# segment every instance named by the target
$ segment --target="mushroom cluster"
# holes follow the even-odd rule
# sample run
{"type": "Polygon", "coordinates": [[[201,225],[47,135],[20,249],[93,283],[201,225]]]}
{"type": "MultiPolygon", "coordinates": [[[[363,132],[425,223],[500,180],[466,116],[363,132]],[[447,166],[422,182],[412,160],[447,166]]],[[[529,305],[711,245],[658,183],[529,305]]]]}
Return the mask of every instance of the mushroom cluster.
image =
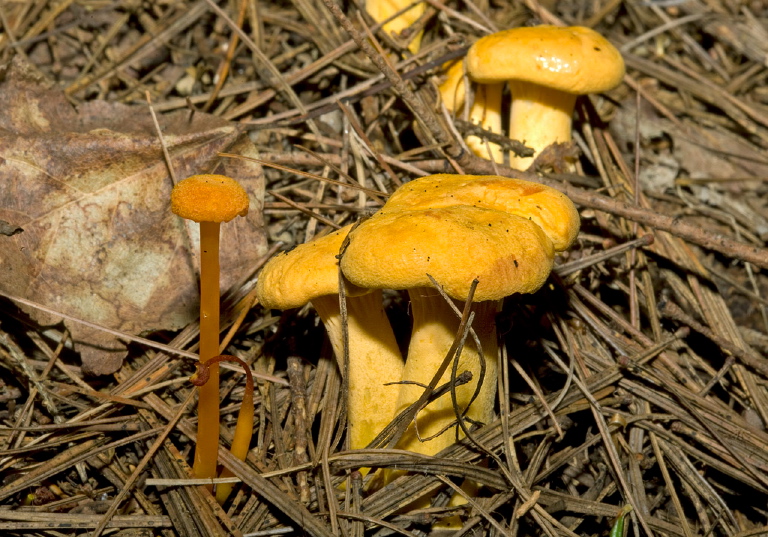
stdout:
{"type": "Polygon", "coordinates": [[[344,355],[339,298],[339,269],[347,280],[348,340],[348,436],[351,449],[365,448],[394,417],[419,399],[442,367],[441,385],[451,381],[452,371],[443,365],[461,323],[454,309],[432,285],[435,280],[461,311],[473,288],[473,327],[478,339],[467,339],[453,370],[472,373],[470,381],[437,398],[420,410],[397,444],[398,448],[431,455],[454,443],[461,431],[453,432],[458,418],[479,424],[491,421],[495,402],[497,351],[495,318],[501,299],[515,293],[533,293],[543,285],[552,269],[555,252],[565,250],[576,238],[580,219],[572,202],[558,191],[536,183],[494,176],[439,175],[419,178],[400,187],[377,213],[356,227],[349,226],[277,256],[263,268],[255,293],[264,307],[280,309],[297,308],[311,301],[323,322],[338,359],[344,355]],[[382,305],[382,289],[407,290],[410,297],[413,327],[405,366],[382,305]]]}
{"type": "MultiPolygon", "coordinates": [[[[462,80],[465,72],[471,81],[479,84],[470,111],[470,119],[491,132],[501,133],[502,87],[507,84],[511,94],[511,101],[508,138],[524,142],[538,154],[550,144],[570,141],[573,109],[577,95],[607,91],[617,86],[624,77],[624,62],[618,50],[602,36],[589,28],[573,27],[537,26],[508,29],[481,38],[470,48],[464,62],[449,67],[446,80],[439,88],[442,100],[450,111],[457,112],[463,105],[466,93],[462,80]]],[[[466,142],[476,155],[499,162],[504,157],[498,146],[490,144],[490,153],[482,141],[470,137],[466,142]]],[[[526,169],[534,158],[513,158],[509,162],[515,169],[526,169]]]]}
{"type": "MultiPolygon", "coordinates": [[[[341,270],[350,282],[359,288],[407,290],[411,303],[413,327],[402,383],[399,388],[396,414],[417,401],[440,367],[454,342],[460,318],[433,286],[430,277],[440,285],[461,311],[476,280],[473,298],[474,327],[480,346],[468,337],[454,370],[473,374],[471,381],[438,398],[421,410],[398,443],[399,448],[426,454],[434,454],[454,443],[462,434],[450,432],[457,419],[455,405],[466,420],[485,423],[491,420],[495,401],[497,350],[495,318],[501,299],[516,293],[533,293],[543,285],[552,269],[555,252],[567,249],[577,237],[579,216],[572,202],[562,193],[541,184],[495,176],[472,176],[440,174],[417,179],[400,187],[377,213],[349,233],[349,244],[341,260],[341,270]]],[[[452,371],[445,370],[439,384],[450,382],[452,371]]]]}

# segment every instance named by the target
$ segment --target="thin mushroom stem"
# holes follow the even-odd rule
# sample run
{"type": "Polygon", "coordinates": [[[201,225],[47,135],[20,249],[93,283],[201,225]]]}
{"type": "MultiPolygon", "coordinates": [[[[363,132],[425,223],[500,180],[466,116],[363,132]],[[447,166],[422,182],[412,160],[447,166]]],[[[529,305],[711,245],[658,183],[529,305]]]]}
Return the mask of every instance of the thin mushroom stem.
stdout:
{"type": "MultiPolygon", "coordinates": [[[[563,143],[571,140],[572,116],[576,99],[576,95],[526,82],[509,81],[512,98],[510,117],[509,138],[523,142],[536,151],[535,156],[539,155],[543,149],[555,142],[563,143]]],[[[527,169],[536,157],[512,157],[509,164],[513,168],[523,170],[527,169]]]]}
{"type": "MultiPolygon", "coordinates": [[[[205,364],[219,353],[219,307],[220,299],[219,276],[219,236],[220,224],[216,222],[200,222],[200,246],[201,256],[200,279],[200,338],[199,349],[200,363],[205,364]]],[[[218,364],[211,364],[209,381],[199,388],[197,441],[195,452],[193,468],[195,476],[199,478],[212,478],[216,476],[217,457],[219,438],[219,370],[218,364]]]]}
{"type": "MultiPolygon", "coordinates": [[[[240,410],[238,416],[230,452],[240,460],[244,461],[248,453],[253,432],[254,418],[254,382],[252,373],[248,364],[236,356],[228,355],[218,355],[203,363],[197,363],[197,373],[190,378],[190,382],[199,387],[205,386],[210,379],[210,373],[213,368],[218,369],[217,364],[223,361],[238,363],[243,367],[246,377],[246,383],[240,410]]],[[[222,483],[216,487],[216,498],[219,504],[223,504],[229,496],[234,484],[230,483],[222,483]]],[[[235,474],[224,468],[219,477],[230,477],[235,474]]]]}

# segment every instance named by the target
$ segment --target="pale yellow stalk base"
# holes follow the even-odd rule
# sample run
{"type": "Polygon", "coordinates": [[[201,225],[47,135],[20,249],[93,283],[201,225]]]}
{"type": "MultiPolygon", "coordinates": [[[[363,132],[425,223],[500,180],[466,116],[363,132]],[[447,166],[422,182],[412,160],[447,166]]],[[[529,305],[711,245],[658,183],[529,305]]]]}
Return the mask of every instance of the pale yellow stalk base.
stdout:
{"type": "Polygon", "coordinates": [[[534,157],[525,158],[511,157],[510,166],[516,169],[525,170],[530,166],[543,149],[555,142],[567,142],[571,140],[572,117],[576,95],[528,83],[513,81],[509,83],[512,96],[512,104],[510,114],[510,127],[509,138],[523,142],[536,151],[534,157]]]}
{"type": "MultiPolygon", "coordinates": [[[[382,292],[377,290],[363,296],[347,297],[349,340],[349,365],[346,373],[348,380],[348,426],[349,446],[352,450],[365,448],[393,418],[399,389],[397,384],[385,385],[401,381],[404,363],[382,303],[382,292]]],[[[327,295],[311,301],[324,324],[332,346],[339,362],[343,361],[344,349],[342,334],[342,322],[337,295],[327,295]]]]}
{"type": "MultiPolygon", "coordinates": [[[[414,323],[403,380],[428,385],[448,352],[458,332],[459,320],[436,290],[428,288],[418,288],[410,291],[414,323]]],[[[476,303],[473,307],[475,314],[473,326],[481,342],[483,353],[481,357],[472,338],[468,337],[459,360],[457,375],[468,369],[473,375],[472,381],[455,389],[458,407],[462,411],[467,407],[480,379],[481,359],[485,361],[485,376],[479,394],[464,416],[473,420],[486,423],[493,418],[497,373],[497,346],[495,324],[495,314],[498,308],[497,301],[476,303]]],[[[437,434],[456,420],[451,394],[447,393],[420,411],[415,420],[418,427],[418,435],[423,439],[437,434]]],[[[435,438],[422,442],[417,436],[413,422],[398,443],[398,448],[432,456],[456,442],[458,425],[453,426],[435,438]]],[[[420,398],[425,388],[415,384],[402,384],[399,393],[396,414],[420,398]]],[[[439,382],[438,386],[451,381],[451,369],[450,365],[439,382]]],[[[456,303],[459,309],[463,308],[463,303],[456,303]]],[[[463,434],[459,433],[458,438],[463,438],[463,434]]]]}
{"type": "MultiPolygon", "coordinates": [[[[403,380],[413,381],[426,386],[430,383],[452,345],[458,331],[460,320],[438,292],[430,288],[418,288],[410,291],[413,320],[413,328],[403,380]]],[[[464,417],[480,422],[487,423],[493,419],[497,380],[497,360],[498,348],[495,325],[495,317],[501,302],[489,301],[474,304],[475,317],[472,325],[482,346],[482,358],[479,354],[473,339],[468,336],[457,367],[457,376],[468,369],[472,374],[472,381],[456,388],[456,398],[459,409],[463,411],[470,402],[480,378],[482,359],[485,364],[485,373],[479,394],[464,417]]],[[[447,393],[419,412],[416,418],[418,437],[413,422],[408,428],[397,444],[398,448],[432,456],[453,444],[465,436],[456,423],[435,438],[422,442],[419,438],[425,439],[440,432],[456,420],[451,394],[447,393]]],[[[401,384],[396,414],[419,399],[425,389],[421,386],[412,384],[401,384]]],[[[457,529],[462,526],[459,517],[453,516],[436,523],[432,529],[457,529]]],[[[404,472],[398,471],[385,471],[380,479],[386,485],[404,472]]],[[[470,494],[476,492],[477,486],[474,482],[466,481],[461,487],[470,494]]],[[[452,363],[441,378],[438,387],[450,381],[452,363]]],[[[453,495],[450,506],[462,505],[465,501],[461,495],[453,495]]],[[[428,507],[430,501],[426,499],[415,504],[416,508],[428,507]]],[[[463,310],[464,304],[456,300],[458,310],[463,310]]]]}

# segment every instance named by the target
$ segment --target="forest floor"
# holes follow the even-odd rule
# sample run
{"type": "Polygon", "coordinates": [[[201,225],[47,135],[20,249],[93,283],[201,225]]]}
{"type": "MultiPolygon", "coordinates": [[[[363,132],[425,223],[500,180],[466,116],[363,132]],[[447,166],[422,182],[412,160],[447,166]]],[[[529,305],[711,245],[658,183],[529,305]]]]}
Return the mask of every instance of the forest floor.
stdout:
{"type": "MultiPolygon", "coordinates": [[[[431,0],[415,28],[424,28],[420,49],[382,31],[356,2],[224,0],[31,0],[0,4],[0,477],[0,534],[5,535],[76,536],[454,535],[564,536],[634,535],[737,537],[768,534],[768,249],[768,6],[762,1],[713,0],[647,1],[431,0]],[[580,210],[581,230],[573,247],[557,255],[552,276],[537,294],[509,296],[497,317],[500,342],[498,394],[494,421],[473,428],[470,436],[430,458],[390,448],[347,450],[345,380],[312,307],[276,312],[257,305],[253,286],[268,258],[369,215],[400,185],[433,172],[496,175],[540,182],[566,193],[580,210]],[[619,49],[627,66],[623,83],[608,92],[577,99],[571,143],[553,148],[525,172],[471,155],[462,140],[475,129],[463,109],[452,114],[439,99],[446,62],[462,57],[476,39],[503,29],[541,24],[592,27],[619,49]],[[195,231],[169,212],[171,177],[222,172],[241,180],[253,201],[248,217],[222,226],[222,348],[247,363],[256,376],[254,439],[244,464],[227,453],[246,387],[241,367],[221,369],[221,463],[235,474],[232,495],[220,506],[191,469],[196,434],[195,387],[191,385],[198,333],[195,231]],[[371,467],[411,470],[383,488],[357,470],[371,467]]],[[[407,294],[387,291],[386,308],[402,350],[407,348],[410,326],[407,294]]]]}

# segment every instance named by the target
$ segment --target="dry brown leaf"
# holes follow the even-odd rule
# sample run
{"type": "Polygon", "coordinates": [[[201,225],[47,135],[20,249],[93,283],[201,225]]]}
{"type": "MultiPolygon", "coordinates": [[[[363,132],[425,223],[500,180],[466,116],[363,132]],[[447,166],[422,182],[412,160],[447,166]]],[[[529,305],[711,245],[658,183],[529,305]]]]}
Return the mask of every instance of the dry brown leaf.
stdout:
{"type": "MultiPolygon", "coordinates": [[[[60,91],[44,83],[29,67],[15,60],[5,71],[0,82],[0,219],[24,230],[11,236],[0,235],[0,288],[68,314],[132,334],[158,329],[175,330],[196,319],[198,299],[196,260],[183,221],[169,211],[169,198],[172,185],[148,108],[93,101],[75,110],[60,91]]],[[[158,118],[178,177],[213,171],[235,177],[252,198],[249,216],[222,225],[222,289],[245,276],[267,248],[262,219],[264,182],[261,168],[252,162],[218,159],[217,152],[226,151],[257,157],[255,148],[238,126],[213,116],[186,111],[158,118]]],[[[125,348],[114,337],[68,322],[86,372],[106,375],[120,367],[125,348]]],[[[30,309],[29,313],[42,324],[59,321],[30,309]]]]}

